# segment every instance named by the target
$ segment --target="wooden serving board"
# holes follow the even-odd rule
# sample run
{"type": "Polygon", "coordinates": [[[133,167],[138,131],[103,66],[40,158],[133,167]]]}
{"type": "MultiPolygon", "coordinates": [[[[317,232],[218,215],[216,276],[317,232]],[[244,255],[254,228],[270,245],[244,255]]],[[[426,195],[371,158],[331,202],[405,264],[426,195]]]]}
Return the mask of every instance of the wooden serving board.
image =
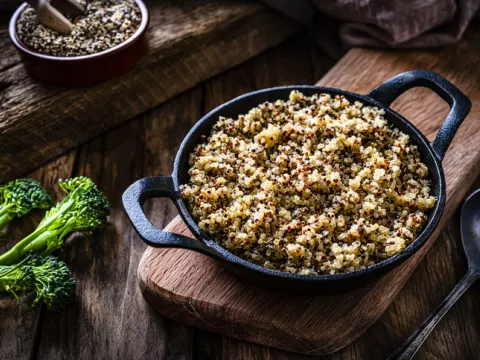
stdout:
{"type": "Polygon", "coordinates": [[[10,179],[31,170],[71,148],[156,106],[170,98],[221,72],[242,62],[279,43],[297,30],[298,26],[292,21],[252,0],[184,0],[169,0],[155,1],[146,1],[150,14],[148,36],[150,50],[143,60],[130,72],[99,85],[86,88],[73,88],[44,84],[30,77],[25,70],[9,38],[7,26],[0,26],[0,112],[0,182],[10,179]]]}
{"type": "MultiPolygon", "coordinates": [[[[477,175],[480,158],[480,126],[478,122],[480,94],[480,74],[477,70],[477,60],[480,55],[478,31],[470,31],[464,39],[454,47],[442,50],[420,51],[380,51],[360,49],[351,50],[318,84],[342,88],[364,94],[391,77],[401,72],[414,69],[430,69],[444,76],[455,84],[470,97],[473,103],[473,109],[458,132],[443,162],[447,184],[447,203],[441,226],[427,242],[411,259],[376,282],[362,289],[345,294],[319,297],[295,296],[270,291],[241,281],[223,269],[215,260],[195,252],[177,249],[147,249],[140,263],[138,271],[140,286],[146,300],[163,315],[187,324],[240,339],[304,354],[317,355],[331,353],[347,345],[358,337],[379,318],[396,296],[438,236],[441,227],[459,205],[477,175]]],[[[447,104],[427,89],[416,89],[403,94],[392,106],[412,122],[432,141],[448,111],[447,104]]],[[[167,226],[166,230],[187,235],[191,235],[178,216],[167,226]]]]}

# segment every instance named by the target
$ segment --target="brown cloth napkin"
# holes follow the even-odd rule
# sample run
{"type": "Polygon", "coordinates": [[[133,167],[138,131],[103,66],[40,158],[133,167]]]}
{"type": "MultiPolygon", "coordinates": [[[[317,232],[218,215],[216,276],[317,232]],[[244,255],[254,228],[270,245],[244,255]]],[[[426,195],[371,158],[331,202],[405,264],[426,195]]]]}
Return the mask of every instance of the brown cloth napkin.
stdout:
{"type": "Polygon", "coordinates": [[[332,52],[337,52],[339,48],[332,50],[332,41],[325,43],[328,34],[334,32],[344,50],[356,46],[363,46],[393,48],[412,48],[444,46],[458,41],[480,6],[480,0],[309,0],[260,0],[265,4],[309,26],[312,34],[319,44],[332,52]],[[320,12],[339,20],[338,27],[333,30],[329,25],[324,27],[325,16],[315,16],[320,12]]]}

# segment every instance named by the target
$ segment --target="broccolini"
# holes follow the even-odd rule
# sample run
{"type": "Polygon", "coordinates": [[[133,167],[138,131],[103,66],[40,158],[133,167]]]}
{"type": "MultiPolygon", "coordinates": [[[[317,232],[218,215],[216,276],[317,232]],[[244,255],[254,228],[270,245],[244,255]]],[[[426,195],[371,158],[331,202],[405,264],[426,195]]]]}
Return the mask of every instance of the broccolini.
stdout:
{"type": "Polygon", "coordinates": [[[32,179],[16,179],[0,187],[0,231],[4,228],[6,224],[14,218],[23,216],[35,208],[44,209],[48,209],[54,205],[50,196],[40,183],[32,179]]]}
{"type": "Polygon", "coordinates": [[[46,305],[49,310],[61,310],[71,301],[76,289],[76,282],[66,264],[58,259],[54,256],[38,257],[36,258],[28,257],[18,264],[9,266],[0,266],[0,292],[10,292],[18,299],[18,292],[35,292],[36,297],[32,304],[34,306],[41,301],[46,305]]]}
{"type": "Polygon", "coordinates": [[[18,243],[8,251],[0,256],[0,265],[11,265],[19,262],[33,252],[45,256],[60,248],[63,244],[66,236],[72,232],[77,231],[85,231],[90,233],[97,229],[105,226],[110,207],[108,202],[91,179],[84,177],[77,177],[65,181],[59,180],[59,186],[66,194],[65,198],[54,207],[47,211],[44,218],[33,232],[18,243]]]}

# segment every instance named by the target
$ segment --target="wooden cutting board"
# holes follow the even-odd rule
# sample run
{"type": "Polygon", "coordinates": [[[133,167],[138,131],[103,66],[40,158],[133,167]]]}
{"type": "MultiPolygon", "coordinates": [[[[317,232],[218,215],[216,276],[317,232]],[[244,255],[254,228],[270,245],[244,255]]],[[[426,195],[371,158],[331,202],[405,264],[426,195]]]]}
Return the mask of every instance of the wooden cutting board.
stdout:
{"type": "MultiPolygon", "coordinates": [[[[144,254],[138,269],[140,285],[145,299],[163,315],[184,323],[240,339],[295,352],[313,355],[329,354],[345,346],[357,338],[380,317],[393,300],[436,239],[441,227],[459,205],[477,175],[480,158],[480,126],[478,122],[480,94],[479,88],[480,74],[477,70],[477,60],[480,56],[479,37],[477,30],[468,33],[464,39],[453,48],[427,51],[379,51],[360,49],[351,50],[318,84],[342,88],[361,93],[365,93],[389,78],[401,72],[414,69],[430,69],[444,76],[456,85],[470,97],[473,103],[472,111],[458,132],[443,162],[447,184],[447,203],[441,226],[422,248],[410,260],[388,274],[377,282],[366,287],[346,294],[318,297],[296,296],[269,291],[239,280],[227,272],[211,258],[191,251],[176,249],[158,249],[148,248],[144,254]]],[[[392,107],[411,120],[431,141],[444,119],[449,107],[440,99],[427,89],[416,89],[403,94],[392,107]]],[[[166,230],[192,236],[178,216],[167,226],[166,230]]]]}

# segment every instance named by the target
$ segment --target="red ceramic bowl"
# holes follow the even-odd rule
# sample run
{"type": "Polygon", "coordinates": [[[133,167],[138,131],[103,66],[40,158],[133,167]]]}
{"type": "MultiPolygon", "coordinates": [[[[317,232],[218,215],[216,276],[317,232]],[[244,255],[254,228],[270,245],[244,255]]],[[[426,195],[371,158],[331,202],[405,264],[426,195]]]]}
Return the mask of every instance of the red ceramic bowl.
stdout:
{"type": "Polygon", "coordinates": [[[95,54],[72,57],[58,57],[41,54],[30,49],[23,44],[17,36],[16,25],[18,18],[27,5],[27,3],[22,4],[16,11],[12,17],[9,26],[9,33],[12,41],[19,52],[29,73],[37,79],[51,83],[73,86],[87,86],[97,84],[126,72],[133,68],[148,51],[148,43],[146,37],[146,32],[149,20],[148,10],[142,0],[135,0],[142,14],[142,19],[139,28],[131,37],[124,42],[110,49],[95,54]]]}

